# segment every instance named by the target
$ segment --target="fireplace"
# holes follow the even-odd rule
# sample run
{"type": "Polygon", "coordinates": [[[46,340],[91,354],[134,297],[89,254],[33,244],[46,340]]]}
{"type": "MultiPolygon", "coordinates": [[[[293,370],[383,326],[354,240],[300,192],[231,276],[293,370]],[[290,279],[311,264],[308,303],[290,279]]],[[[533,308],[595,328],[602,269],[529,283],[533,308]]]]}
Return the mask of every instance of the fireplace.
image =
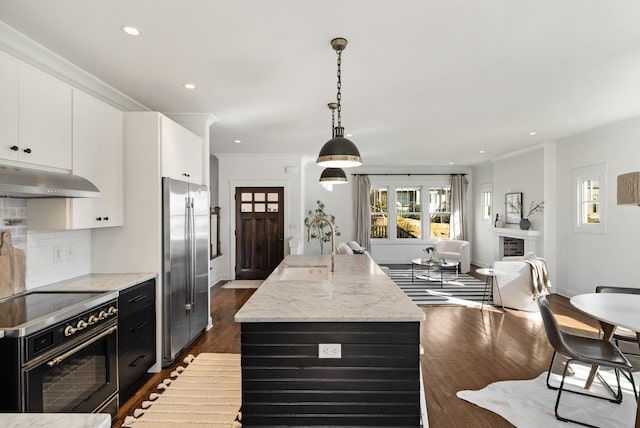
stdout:
{"type": "Polygon", "coordinates": [[[503,257],[508,256],[518,256],[523,255],[529,252],[536,252],[536,240],[541,235],[539,231],[522,230],[507,228],[493,228],[496,238],[496,249],[495,260],[502,260],[503,257]]]}

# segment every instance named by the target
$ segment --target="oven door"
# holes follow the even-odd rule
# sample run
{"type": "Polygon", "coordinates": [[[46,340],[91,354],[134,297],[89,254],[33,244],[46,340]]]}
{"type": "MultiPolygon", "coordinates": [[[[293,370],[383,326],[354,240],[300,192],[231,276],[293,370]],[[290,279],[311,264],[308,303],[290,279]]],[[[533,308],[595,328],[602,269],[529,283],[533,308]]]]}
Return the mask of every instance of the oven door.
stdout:
{"type": "Polygon", "coordinates": [[[117,327],[115,323],[111,324],[70,346],[64,348],[58,353],[25,370],[24,377],[26,389],[24,399],[26,412],[61,413],[92,413],[102,408],[107,401],[112,401],[118,391],[117,382],[117,327]]]}

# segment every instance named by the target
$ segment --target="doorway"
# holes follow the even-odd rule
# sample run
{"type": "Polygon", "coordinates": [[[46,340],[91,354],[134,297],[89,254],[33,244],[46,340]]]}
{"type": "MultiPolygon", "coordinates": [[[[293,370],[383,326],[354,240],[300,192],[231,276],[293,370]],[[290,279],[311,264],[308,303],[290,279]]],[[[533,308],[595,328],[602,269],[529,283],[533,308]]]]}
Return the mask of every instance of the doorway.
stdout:
{"type": "Polygon", "coordinates": [[[236,279],[265,279],[278,265],[284,257],[284,187],[237,187],[235,192],[236,220],[236,258],[235,275],[236,279]]]}

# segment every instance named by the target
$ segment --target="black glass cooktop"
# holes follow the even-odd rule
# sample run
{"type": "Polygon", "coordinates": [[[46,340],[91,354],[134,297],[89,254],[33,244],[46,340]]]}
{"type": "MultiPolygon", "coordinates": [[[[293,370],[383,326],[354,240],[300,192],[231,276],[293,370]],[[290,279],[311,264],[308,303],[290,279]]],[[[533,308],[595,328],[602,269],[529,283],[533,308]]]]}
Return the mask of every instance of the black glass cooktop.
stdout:
{"type": "Polygon", "coordinates": [[[81,293],[32,292],[27,294],[17,296],[1,301],[0,302],[0,329],[13,328],[40,318],[60,311],[68,307],[104,294],[91,292],[81,293]]]}

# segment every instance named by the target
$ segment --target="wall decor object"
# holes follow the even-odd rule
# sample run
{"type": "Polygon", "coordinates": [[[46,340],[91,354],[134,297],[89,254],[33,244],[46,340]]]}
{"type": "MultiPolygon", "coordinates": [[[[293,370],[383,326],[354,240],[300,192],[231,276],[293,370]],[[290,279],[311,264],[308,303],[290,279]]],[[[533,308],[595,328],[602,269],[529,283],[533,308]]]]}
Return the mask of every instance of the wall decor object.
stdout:
{"type": "Polygon", "coordinates": [[[505,222],[508,224],[519,224],[522,217],[522,210],[523,192],[516,192],[512,193],[505,193],[505,222]]]}

